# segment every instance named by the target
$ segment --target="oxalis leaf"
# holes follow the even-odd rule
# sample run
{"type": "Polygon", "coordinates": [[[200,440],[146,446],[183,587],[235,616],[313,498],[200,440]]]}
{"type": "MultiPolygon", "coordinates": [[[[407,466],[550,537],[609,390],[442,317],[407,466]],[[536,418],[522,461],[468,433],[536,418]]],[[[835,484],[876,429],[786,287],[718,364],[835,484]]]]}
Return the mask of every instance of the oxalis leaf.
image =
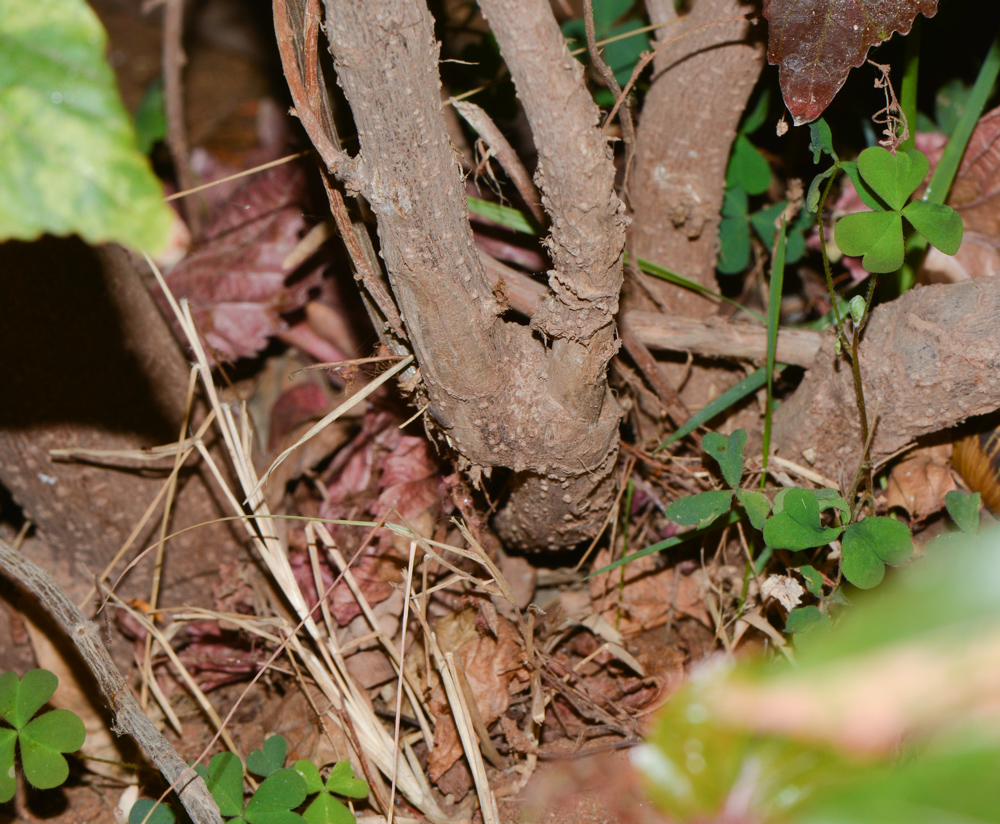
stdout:
{"type": "Polygon", "coordinates": [[[284,766],[287,749],[287,743],[281,735],[273,735],[265,740],[262,749],[250,752],[246,758],[246,765],[248,770],[255,775],[266,777],[280,769],[284,766]]]}
{"type": "Polygon", "coordinates": [[[863,64],[871,47],[886,40],[895,32],[908,33],[918,12],[932,18],[937,10],[938,0],[783,0],[764,0],[763,13],[768,22],[768,61],[779,66],[779,78],[784,100],[797,126],[816,119],[826,108],[843,85],[851,69],[863,64]]]}
{"type": "Polygon", "coordinates": [[[962,532],[968,535],[975,535],[979,533],[980,521],[981,493],[966,493],[959,490],[951,490],[946,494],[945,499],[946,508],[950,516],[962,532]]]}
{"type": "Polygon", "coordinates": [[[156,253],[165,246],[173,217],[148,160],[138,151],[132,123],[119,97],[112,72],[104,56],[107,39],[97,17],[83,0],[35,0],[0,3],[0,238],[31,240],[44,233],[63,235],[75,233],[92,243],[115,241],[156,253]]]}
{"type": "Polygon", "coordinates": [[[300,824],[303,820],[301,816],[290,811],[302,804],[307,795],[306,783],[300,774],[293,769],[282,769],[273,773],[262,782],[244,810],[243,816],[249,824],[300,824]]]}
{"type": "Polygon", "coordinates": [[[850,525],[845,531],[842,543],[842,570],[845,578],[856,587],[866,590],[875,586],[884,578],[886,564],[897,565],[908,559],[913,551],[912,538],[909,529],[903,524],[888,517],[874,516],[850,525]]]}
{"type": "Polygon", "coordinates": [[[783,496],[782,509],[766,521],[764,525],[763,534],[766,544],[774,549],[802,550],[824,546],[839,537],[843,530],[839,527],[823,527],[820,518],[820,505],[815,493],[808,490],[792,488],[783,496]]]}
{"type": "Polygon", "coordinates": [[[667,518],[679,524],[689,526],[697,525],[700,529],[707,526],[729,510],[733,492],[726,490],[704,492],[682,498],[668,505],[665,512],[667,518]]]}
{"type": "Polygon", "coordinates": [[[705,451],[718,462],[724,478],[729,486],[734,489],[738,487],[742,476],[744,463],[743,452],[748,437],[745,429],[737,429],[729,437],[713,432],[707,433],[702,440],[702,446],[705,451]]]}
{"type": "Polygon", "coordinates": [[[19,743],[24,776],[32,786],[41,789],[50,789],[61,785],[68,776],[69,768],[63,753],[74,752],[83,745],[86,735],[83,723],[75,713],[64,709],[54,710],[30,720],[52,695],[58,684],[58,678],[48,670],[37,669],[28,671],[21,679],[13,672],[4,673],[0,678],[0,718],[14,729],[0,727],[0,803],[8,801],[13,795],[16,784],[14,777],[15,746],[19,743]]]}

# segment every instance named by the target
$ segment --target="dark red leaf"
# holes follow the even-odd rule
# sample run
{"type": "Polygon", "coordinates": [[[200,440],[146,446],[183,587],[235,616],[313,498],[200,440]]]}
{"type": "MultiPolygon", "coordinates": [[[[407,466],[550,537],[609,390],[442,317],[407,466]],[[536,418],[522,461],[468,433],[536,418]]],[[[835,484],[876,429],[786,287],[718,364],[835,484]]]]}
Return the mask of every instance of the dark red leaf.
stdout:
{"type": "Polygon", "coordinates": [[[843,85],[851,69],[863,65],[870,48],[886,40],[895,32],[908,34],[918,12],[932,18],[937,10],[938,0],[764,0],[763,13],[769,22],[768,61],[779,66],[780,83],[785,102],[797,126],[809,122],[820,116],[843,85]]]}

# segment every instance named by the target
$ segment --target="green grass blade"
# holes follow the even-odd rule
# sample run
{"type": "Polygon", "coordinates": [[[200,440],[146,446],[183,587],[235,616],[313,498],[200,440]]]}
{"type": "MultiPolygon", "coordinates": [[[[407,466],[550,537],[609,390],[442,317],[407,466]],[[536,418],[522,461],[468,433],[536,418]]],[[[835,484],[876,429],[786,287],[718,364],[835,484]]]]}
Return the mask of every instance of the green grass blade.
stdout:
{"type": "Polygon", "coordinates": [[[998,34],[988,52],[964,109],[924,194],[923,200],[930,203],[944,204],[973,131],[993,90],[1000,68],[1000,34],[998,34]]]}
{"type": "MultiPolygon", "coordinates": [[[[737,302],[693,280],[650,261],[640,258],[636,258],[636,263],[641,271],[680,286],[725,302],[746,313],[763,323],[766,322],[764,317],[760,314],[743,306],[737,302]]],[[[625,262],[628,263],[629,257],[626,252],[625,262]]]]}
{"type": "Polygon", "coordinates": [[[917,115],[917,101],[918,79],[920,61],[921,25],[921,16],[917,15],[910,32],[905,39],[904,72],[900,88],[900,103],[908,128],[909,134],[906,140],[902,141],[899,146],[899,150],[907,150],[915,148],[915,142],[917,115]]]}
{"type": "Polygon", "coordinates": [[[659,542],[619,559],[600,569],[589,574],[584,580],[619,568],[632,561],[682,544],[715,530],[721,529],[737,522],[741,516],[737,511],[731,511],[726,517],[718,519],[709,526],[702,529],[695,529],[659,542]]]}
{"type": "Polygon", "coordinates": [[[770,444],[773,397],[773,381],[775,365],[775,357],[780,315],[780,308],[784,276],[786,249],[786,236],[787,228],[786,221],[783,217],[772,259],[771,278],[769,295],[767,328],[768,332],[766,364],[765,368],[767,389],[762,449],[763,470],[761,476],[761,486],[764,487],[770,444]]]}
{"type": "Polygon", "coordinates": [[[540,229],[535,222],[518,209],[501,204],[469,196],[467,198],[469,211],[493,221],[507,228],[523,233],[536,236],[540,235],[540,229]]]}
{"type": "MultiPolygon", "coordinates": [[[[755,371],[708,404],[689,418],[685,424],[677,430],[654,451],[659,451],[692,432],[697,428],[759,389],[766,383],[767,375],[767,370],[763,368],[755,371]]],[[[775,364],[773,372],[778,373],[785,368],[785,364],[775,364]]]]}

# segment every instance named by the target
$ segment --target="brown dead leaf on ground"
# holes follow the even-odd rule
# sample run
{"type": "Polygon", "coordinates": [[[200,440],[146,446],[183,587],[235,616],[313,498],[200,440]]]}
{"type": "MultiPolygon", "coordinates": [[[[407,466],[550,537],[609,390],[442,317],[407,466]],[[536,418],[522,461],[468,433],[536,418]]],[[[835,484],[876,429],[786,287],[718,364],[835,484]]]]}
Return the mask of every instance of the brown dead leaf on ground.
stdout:
{"type": "MultiPolygon", "coordinates": [[[[975,277],[985,277],[1000,271],[1000,107],[983,115],[972,134],[946,203],[956,209],[962,217],[964,232],[963,243],[955,256],[947,256],[933,248],[929,250],[921,270],[926,279],[941,282],[953,282],[975,277]]],[[[935,151],[927,153],[933,169],[942,154],[945,141],[941,141],[935,151]]]]}
{"type": "MultiPolygon", "coordinates": [[[[511,693],[520,691],[527,685],[529,678],[523,659],[523,642],[513,624],[500,616],[496,616],[497,636],[490,634],[486,621],[475,607],[467,607],[439,618],[434,624],[434,631],[442,653],[453,652],[467,681],[484,724],[488,728],[509,708],[511,693]]],[[[432,686],[430,694],[429,705],[435,718],[434,747],[428,759],[428,776],[435,783],[458,761],[463,752],[444,689],[435,672],[423,674],[432,686]]],[[[407,660],[410,665],[421,669],[423,656],[414,649],[407,660]]]]}
{"type": "Polygon", "coordinates": [[[952,448],[949,443],[916,450],[893,467],[889,475],[886,502],[888,508],[898,507],[904,509],[914,521],[920,521],[944,508],[946,493],[958,488],[953,477],[950,463],[952,448]]]}
{"type": "MultiPolygon", "coordinates": [[[[625,637],[664,622],[672,609],[676,615],[689,616],[708,626],[712,625],[710,617],[705,609],[700,584],[695,575],[680,574],[675,567],[658,568],[658,560],[653,556],[646,556],[625,565],[624,584],[619,570],[593,577],[590,583],[590,591],[594,609],[619,629],[625,637]]],[[[610,550],[601,549],[593,563],[599,569],[611,562],[610,550]]]]}

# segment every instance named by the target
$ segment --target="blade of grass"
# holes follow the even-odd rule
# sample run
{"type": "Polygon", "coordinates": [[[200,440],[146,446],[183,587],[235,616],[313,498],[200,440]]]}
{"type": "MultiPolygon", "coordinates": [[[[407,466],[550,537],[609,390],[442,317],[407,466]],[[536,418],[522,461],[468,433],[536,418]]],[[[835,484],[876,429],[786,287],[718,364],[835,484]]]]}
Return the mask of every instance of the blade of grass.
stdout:
{"type": "Polygon", "coordinates": [[[993,90],[1000,68],[1000,33],[998,33],[985,58],[976,81],[970,93],[963,111],[923,196],[923,201],[935,204],[944,204],[973,131],[993,90]]]}
{"type": "MultiPolygon", "coordinates": [[[[656,453],[693,431],[697,428],[759,389],[767,382],[767,371],[764,367],[752,373],[694,414],[678,429],[667,439],[656,448],[656,453]]],[[[774,374],[779,373],[785,368],[785,364],[774,364],[774,374]]]]}
{"type": "Polygon", "coordinates": [[[764,488],[770,446],[773,394],[773,383],[775,364],[775,356],[780,314],[780,308],[783,285],[786,250],[786,221],[783,216],[772,259],[771,277],[768,308],[766,372],[767,393],[762,448],[762,462],[761,487],[764,488]]]}
{"type": "Polygon", "coordinates": [[[725,517],[721,517],[710,525],[701,529],[690,530],[682,534],[666,539],[619,559],[608,565],[589,574],[582,580],[587,580],[592,577],[612,571],[630,562],[657,552],[672,548],[686,542],[702,536],[708,533],[736,523],[740,518],[740,513],[731,510],[725,517]]]}
{"type": "Polygon", "coordinates": [[[540,228],[531,218],[515,208],[469,196],[467,198],[469,211],[480,216],[493,221],[507,228],[526,234],[536,236],[540,234],[540,228]]]}
{"type": "Polygon", "coordinates": [[[909,35],[905,38],[904,73],[900,88],[900,102],[905,120],[908,128],[908,137],[900,143],[899,149],[906,150],[914,148],[915,144],[917,113],[917,97],[921,34],[921,15],[915,18],[909,35]]]}

